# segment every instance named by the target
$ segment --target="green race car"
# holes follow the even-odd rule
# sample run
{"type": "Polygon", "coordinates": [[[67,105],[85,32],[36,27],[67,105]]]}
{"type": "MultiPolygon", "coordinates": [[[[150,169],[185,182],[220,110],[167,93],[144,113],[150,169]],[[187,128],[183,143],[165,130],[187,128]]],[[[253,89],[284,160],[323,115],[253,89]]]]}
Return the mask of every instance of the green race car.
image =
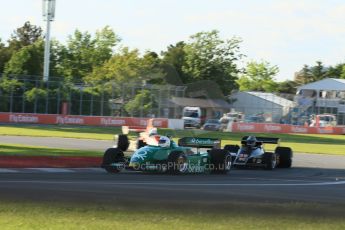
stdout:
{"type": "Polygon", "coordinates": [[[117,147],[107,149],[104,154],[102,166],[108,173],[117,173],[125,169],[128,169],[138,171],[146,171],[176,174],[189,173],[220,173],[224,174],[230,171],[232,164],[230,152],[220,148],[220,140],[216,139],[206,138],[186,137],[178,140],[178,144],[166,136],[160,136],[157,146],[153,145],[148,145],[138,149],[130,157],[126,157],[124,153],[129,144],[124,142],[126,138],[122,136],[121,143],[118,143],[117,147]]]}

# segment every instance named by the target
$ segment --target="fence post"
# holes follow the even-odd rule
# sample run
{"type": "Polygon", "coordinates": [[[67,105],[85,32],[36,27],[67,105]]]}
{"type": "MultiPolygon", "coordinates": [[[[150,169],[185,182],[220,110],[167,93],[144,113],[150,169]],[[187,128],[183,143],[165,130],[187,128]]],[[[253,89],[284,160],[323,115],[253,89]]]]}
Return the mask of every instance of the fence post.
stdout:
{"type": "Polygon", "coordinates": [[[120,116],[124,115],[123,114],[123,108],[125,100],[125,95],[127,88],[126,89],[127,85],[125,86],[122,84],[121,90],[122,88],[121,93],[122,102],[123,104],[121,105],[120,112],[120,116]]]}
{"type": "Polygon", "coordinates": [[[81,87],[80,91],[80,95],[79,110],[79,115],[82,115],[82,111],[83,97],[83,90],[81,87]]]}
{"type": "Polygon", "coordinates": [[[61,92],[61,88],[59,87],[61,87],[61,83],[59,83],[57,95],[57,105],[56,114],[60,114],[60,108],[61,94],[60,96],[61,92]]]}
{"type": "MultiPolygon", "coordinates": [[[[143,115],[143,97],[141,97],[140,100],[140,116],[142,119],[143,115]]],[[[143,94],[143,88],[141,85],[141,94],[143,94]]]]}
{"type": "Polygon", "coordinates": [[[13,86],[11,86],[10,101],[10,111],[12,114],[13,106],[13,86]]]}
{"type": "Polygon", "coordinates": [[[158,104],[158,117],[161,117],[161,93],[162,89],[160,87],[159,91],[158,104]]]}
{"type": "MultiPolygon", "coordinates": [[[[114,91],[115,85],[114,87],[114,82],[111,82],[111,100],[115,99],[114,98],[114,91]]],[[[115,115],[113,109],[113,105],[111,105],[110,116],[114,116],[115,115]]],[[[123,91],[123,86],[122,89],[123,91]]],[[[109,101],[108,102],[109,104],[109,101]]]]}
{"type": "MultiPolygon", "coordinates": [[[[177,118],[178,117],[177,114],[177,104],[174,104],[174,116],[173,114],[174,117],[172,118],[177,118]]],[[[176,86],[175,91],[175,95],[173,96],[177,97],[178,93],[178,89],[176,86]]],[[[169,102],[169,106],[170,108],[170,104],[169,102]]]]}
{"type": "Polygon", "coordinates": [[[25,98],[26,84],[26,80],[24,80],[23,88],[22,101],[22,113],[25,113],[25,98]]]}
{"type": "Polygon", "coordinates": [[[72,102],[71,104],[72,99],[71,101],[72,96],[71,93],[71,88],[69,88],[68,93],[68,114],[67,115],[71,114],[72,102]]]}
{"type": "Polygon", "coordinates": [[[93,113],[93,93],[91,93],[91,97],[90,110],[90,114],[92,117],[93,113]]]}
{"type": "MultiPolygon", "coordinates": [[[[135,86],[132,86],[132,93],[131,91],[132,94],[131,99],[135,98],[134,97],[135,86]]],[[[133,116],[133,112],[132,111],[130,115],[131,115],[132,118],[133,116]]]]}
{"type": "MultiPolygon", "coordinates": [[[[34,109],[34,113],[37,113],[37,100],[38,102],[37,96],[35,96],[34,109]]],[[[35,84],[36,90],[38,85],[38,80],[35,80],[35,84]]]]}
{"type": "Polygon", "coordinates": [[[103,116],[103,110],[104,96],[104,92],[103,88],[104,90],[104,86],[101,90],[101,106],[100,111],[101,109],[101,114],[99,115],[103,116]]]}
{"type": "Polygon", "coordinates": [[[151,84],[150,87],[150,101],[151,105],[150,112],[150,116],[153,116],[154,115],[153,108],[154,103],[153,88],[151,84]]]}

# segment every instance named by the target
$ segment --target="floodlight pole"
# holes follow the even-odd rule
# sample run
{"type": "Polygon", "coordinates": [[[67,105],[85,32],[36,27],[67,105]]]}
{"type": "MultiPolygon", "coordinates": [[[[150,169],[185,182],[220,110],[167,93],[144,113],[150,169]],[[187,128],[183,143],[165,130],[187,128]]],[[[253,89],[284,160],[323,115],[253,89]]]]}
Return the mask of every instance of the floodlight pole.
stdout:
{"type": "Polygon", "coordinates": [[[47,20],[46,27],[45,41],[44,58],[44,66],[43,75],[43,79],[46,83],[49,79],[49,73],[50,55],[50,20],[47,20]]]}
{"type": "Polygon", "coordinates": [[[43,0],[43,17],[46,22],[46,29],[45,40],[44,59],[44,64],[43,77],[43,81],[47,82],[49,79],[49,72],[50,52],[50,22],[53,21],[55,14],[55,0],[43,0]]]}

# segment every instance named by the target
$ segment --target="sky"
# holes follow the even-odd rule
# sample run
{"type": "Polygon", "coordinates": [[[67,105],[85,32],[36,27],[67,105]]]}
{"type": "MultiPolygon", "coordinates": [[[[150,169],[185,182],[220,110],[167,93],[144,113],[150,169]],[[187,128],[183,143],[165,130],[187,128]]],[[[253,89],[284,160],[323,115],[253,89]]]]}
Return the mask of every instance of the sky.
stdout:
{"type": "MultiPolygon", "coordinates": [[[[108,25],[121,37],[123,46],[127,46],[145,51],[149,50],[159,53],[170,45],[180,41],[188,41],[190,36],[201,31],[219,30],[222,39],[226,39],[236,36],[242,38],[241,52],[247,56],[240,65],[244,65],[249,61],[266,61],[279,67],[280,71],[276,77],[277,81],[293,80],[294,73],[302,68],[304,64],[313,65],[320,60],[327,66],[345,62],[345,0],[211,0],[99,0],[56,0],[55,20],[51,24],[51,37],[64,43],[75,30],[87,31],[93,34],[98,30],[108,25]]],[[[0,37],[2,41],[6,41],[16,28],[22,27],[26,20],[45,29],[45,23],[42,17],[42,0],[0,0],[2,8],[0,15],[0,37]]]]}

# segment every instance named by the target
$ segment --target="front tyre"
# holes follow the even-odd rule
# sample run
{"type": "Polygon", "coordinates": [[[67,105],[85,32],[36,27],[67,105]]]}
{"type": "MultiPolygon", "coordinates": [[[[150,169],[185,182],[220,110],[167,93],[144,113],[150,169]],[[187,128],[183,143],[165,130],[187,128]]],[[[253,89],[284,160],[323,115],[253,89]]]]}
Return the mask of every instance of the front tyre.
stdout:
{"type": "Polygon", "coordinates": [[[108,173],[117,173],[121,171],[124,167],[125,161],[123,152],[118,148],[108,148],[105,152],[103,157],[103,161],[102,166],[108,173]],[[119,163],[119,165],[111,165],[118,163],[119,163]]]}
{"type": "Polygon", "coordinates": [[[277,162],[276,154],[275,153],[267,152],[265,153],[264,153],[263,157],[264,165],[264,169],[268,170],[272,170],[276,168],[277,162]]]}
{"type": "Polygon", "coordinates": [[[137,142],[137,149],[139,149],[146,146],[146,143],[142,140],[138,139],[137,142]]]}
{"type": "Polygon", "coordinates": [[[230,155],[228,150],[222,149],[213,149],[209,152],[210,160],[210,164],[211,162],[210,169],[212,173],[215,173],[220,174],[224,174],[228,173],[231,169],[232,164],[232,160],[231,155],[230,155]]]}
{"type": "Polygon", "coordinates": [[[292,160],[293,154],[292,149],[288,147],[277,147],[275,150],[275,152],[278,156],[279,154],[279,165],[277,165],[281,168],[291,168],[292,164],[292,160]]]}
{"type": "Polygon", "coordinates": [[[130,144],[129,140],[127,135],[121,134],[119,135],[118,136],[117,147],[122,151],[126,151],[128,148],[130,144]]]}

